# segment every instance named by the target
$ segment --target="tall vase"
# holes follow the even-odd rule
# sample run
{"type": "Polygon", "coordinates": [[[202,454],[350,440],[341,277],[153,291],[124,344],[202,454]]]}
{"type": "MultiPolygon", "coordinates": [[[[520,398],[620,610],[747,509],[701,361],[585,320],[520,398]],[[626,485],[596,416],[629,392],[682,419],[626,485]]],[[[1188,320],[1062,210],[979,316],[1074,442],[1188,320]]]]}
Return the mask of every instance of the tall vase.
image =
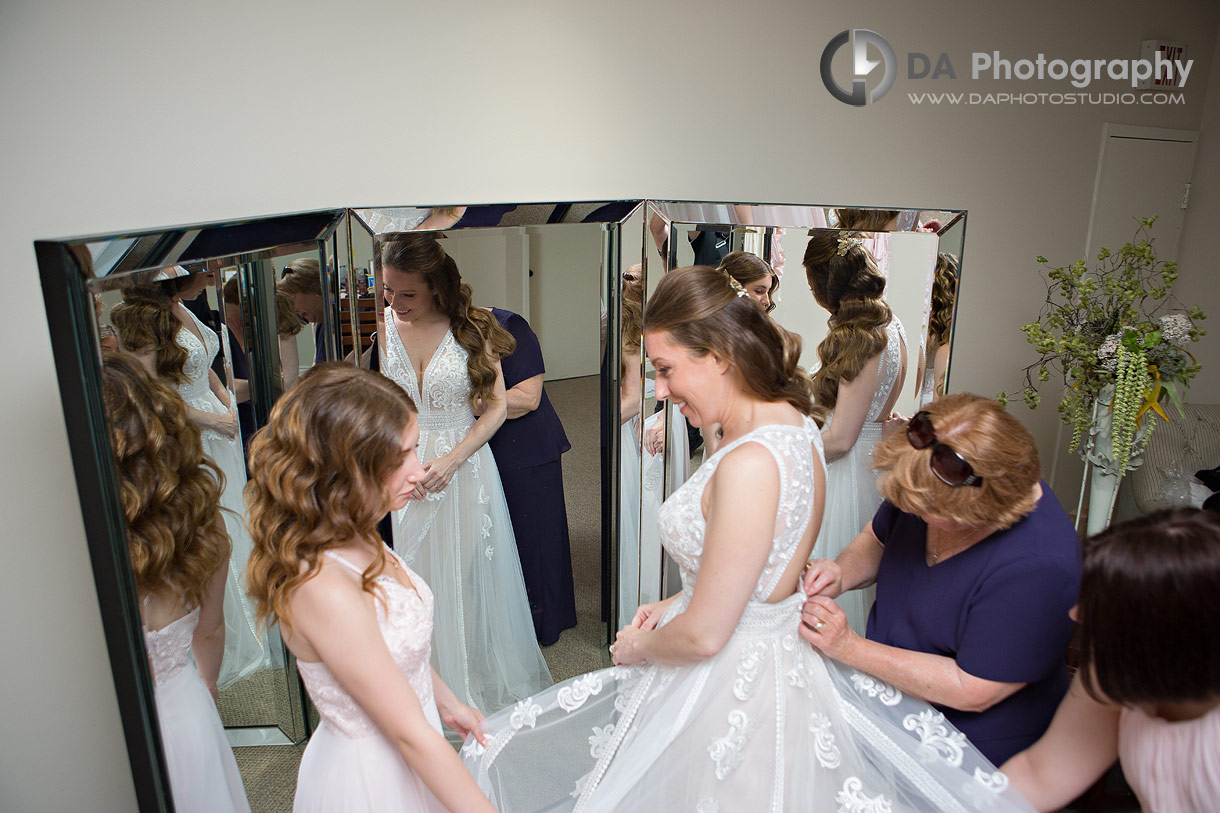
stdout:
{"type": "Polygon", "coordinates": [[[1114,386],[1107,386],[1100,392],[1094,407],[1091,435],[1091,448],[1087,458],[1092,465],[1089,483],[1089,505],[1087,525],[1087,533],[1091,536],[1104,530],[1109,526],[1122,476],[1115,473],[1116,467],[1112,459],[1113,449],[1113,412],[1114,386]]]}

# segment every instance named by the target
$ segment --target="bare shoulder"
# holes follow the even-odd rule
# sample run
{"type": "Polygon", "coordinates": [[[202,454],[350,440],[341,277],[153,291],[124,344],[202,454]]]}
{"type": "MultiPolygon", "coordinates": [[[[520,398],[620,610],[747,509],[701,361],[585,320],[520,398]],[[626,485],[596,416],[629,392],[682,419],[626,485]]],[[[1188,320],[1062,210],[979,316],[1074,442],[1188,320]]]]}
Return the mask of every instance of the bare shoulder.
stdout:
{"type": "Polygon", "coordinates": [[[778,464],[772,452],[760,443],[747,441],[726,453],[715,473],[714,478],[722,487],[745,488],[752,490],[779,482],[779,469],[778,464]]]}

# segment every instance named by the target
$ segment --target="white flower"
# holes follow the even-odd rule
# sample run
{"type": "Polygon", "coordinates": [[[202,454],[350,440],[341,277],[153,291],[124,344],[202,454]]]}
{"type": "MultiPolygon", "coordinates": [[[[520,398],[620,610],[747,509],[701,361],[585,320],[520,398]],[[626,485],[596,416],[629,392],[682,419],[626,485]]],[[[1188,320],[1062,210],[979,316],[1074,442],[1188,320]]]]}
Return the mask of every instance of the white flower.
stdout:
{"type": "Polygon", "coordinates": [[[1186,314],[1167,314],[1159,319],[1159,326],[1164,339],[1174,344],[1180,344],[1189,338],[1189,332],[1194,325],[1186,314]]]}
{"type": "Polygon", "coordinates": [[[1120,338],[1119,334],[1112,334],[1107,336],[1098,349],[1097,354],[1100,366],[1104,369],[1111,371],[1117,370],[1117,353],[1120,342],[1120,338]]]}

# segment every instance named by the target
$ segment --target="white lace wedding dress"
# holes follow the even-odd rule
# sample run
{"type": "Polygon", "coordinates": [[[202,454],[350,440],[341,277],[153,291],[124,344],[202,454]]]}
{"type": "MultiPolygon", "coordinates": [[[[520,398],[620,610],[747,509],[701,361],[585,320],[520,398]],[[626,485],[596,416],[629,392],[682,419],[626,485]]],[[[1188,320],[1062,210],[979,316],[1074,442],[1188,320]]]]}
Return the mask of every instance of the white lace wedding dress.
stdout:
{"type": "Polygon", "coordinates": [[[852,671],[822,657],[798,635],[803,594],[765,604],[798,549],[814,507],[814,465],[820,465],[820,435],[811,420],[802,427],[767,425],[723,446],[663,506],[659,520],[663,542],[680,567],[684,589],[665,614],[662,626],[687,609],[699,572],[705,526],[700,504],[703,490],[725,455],[744,443],[757,443],[773,455],[782,477],[772,550],[732,638],[716,656],[687,666],[638,665],[612,668],[574,678],[487,719],[488,745],[468,739],[461,755],[481,787],[501,811],[774,811],[998,811],[1029,809],[1009,790],[1005,779],[936,710],[865,674],[852,671]]]}
{"type": "MultiPolygon", "coordinates": [[[[394,513],[394,549],[431,587],[436,597],[432,657],[439,675],[461,700],[485,713],[495,712],[553,683],[537,642],[513,531],[499,474],[491,452],[485,444],[455,471],[448,487],[394,513]]],[[[466,351],[448,331],[425,369],[422,394],[412,362],[394,325],[392,310],[386,309],[385,320],[388,336],[382,370],[407,391],[419,409],[419,458],[424,464],[451,451],[474,427],[466,351]]]]}
{"type": "Polygon", "coordinates": [[[250,810],[233,752],[226,739],[215,703],[196,670],[191,653],[191,646],[200,611],[196,608],[158,630],[144,629],[144,637],[154,681],[158,723],[175,810],[185,813],[224,813],[228,811],[246,813],[250,810]]]}
{"type": "MultiPolygon", "coordinates": [[[[245,507],[243,493],[247,480],[240,434],[228,437],[209,429],[201,429],[203,452],[217,464],[225,478],[221,501],[223,520],[231,542],[229,569],[224,598],[225,645],[218,685],[222,690],[260,670],[272,667],[271,649],[266,635],[260,635],[255,623],[253,610],[245,589],[244,572],[253,543],[244,523],[245,507]]],[[[218,335],[187,310],[203,338],[202,344],[194,332],[184,327],[178,330],[175,341],[189,354],[183,369],[186,380],[175,386],[187,405],[203,412],[221,414],[227,411],[210,387],[209,369],[220,348],[218,335]]]]}
{"type": "MultiPolygon", "coordinates": [[[[828,464],[825,508],[822,523],[812,557],[835,559],[872,519],[882,500],[877,488],[872,461],[873,449],[882,437],[882,412],[895,387],[901,386],[899,379],[902,370],[901,351],[906,345],[906,334],[896,315],[886,329],[887,343],[878,360],[878,386],[869,407],[865,422],[855,443],[847,453],[828,464]]],[[[861,636],[865,635],[868,616],[875,597],[875,587],[844,592],[837,600],[847,617],[850,627],[861,636]]],[[[826,425],[833,423],[833,411],[826,425]]]]}

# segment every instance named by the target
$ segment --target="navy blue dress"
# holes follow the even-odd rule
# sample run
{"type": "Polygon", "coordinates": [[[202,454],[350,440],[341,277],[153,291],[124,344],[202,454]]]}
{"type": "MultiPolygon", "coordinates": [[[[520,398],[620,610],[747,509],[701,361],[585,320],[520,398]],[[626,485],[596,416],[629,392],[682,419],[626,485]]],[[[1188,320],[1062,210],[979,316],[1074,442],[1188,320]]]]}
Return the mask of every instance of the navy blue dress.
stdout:
{"type": "MultiPolygon", "coordinates": [[[[562,631],[577,624],[568,527],[564,497],[561,455],[571,448],[560,421],[544,389],[539,407],[523,416],[506,420],[489,442],[501,478],[515,536],[537,638],[541,645],[555,644],[562,631]]],[[[515,352],[501,360],[506,389],[544,372],[543,356],[537,338],[523,316],[494,307],[492,313],[517,341],[515,352]]]]}
{"type": "Polygon", "coordinates": [[[1073,525],[1048,485],[1042,482],[1043,494],[1034,511],[1009,529],[995,533],[967,549],[933,566],[926,564],[926,525],[920,517],[902,512],[887,500],[882,503],[871,524],[884,549],[877,578],[877,595],[867,626],[867,638],[887,645],[954,658],[961,669],[974,676],[995,681],[1027,683],[1025,687],[983,712],[967,712],[941,707],[944,713],[996,766],[1035,742],[1046,730],[1070,683],[1064,656],[1074,626],[1067,613],[1077,601],[1081,569],[1079,540],[1073,525]]]}
{"type": "MultiPolygon", "coordinates": [[[[250,376],[248,361],[245,353],[232,330],[227,328],[228,332],[229,347],[232,358],[231,362],[234,379],[249,380],[250,376]]],[[[255,430],[253,408],[252,402],[248,400],[237,404],[237,412],[239,421],[243,450],[248,450],[249,442],[255,430]]]]}

